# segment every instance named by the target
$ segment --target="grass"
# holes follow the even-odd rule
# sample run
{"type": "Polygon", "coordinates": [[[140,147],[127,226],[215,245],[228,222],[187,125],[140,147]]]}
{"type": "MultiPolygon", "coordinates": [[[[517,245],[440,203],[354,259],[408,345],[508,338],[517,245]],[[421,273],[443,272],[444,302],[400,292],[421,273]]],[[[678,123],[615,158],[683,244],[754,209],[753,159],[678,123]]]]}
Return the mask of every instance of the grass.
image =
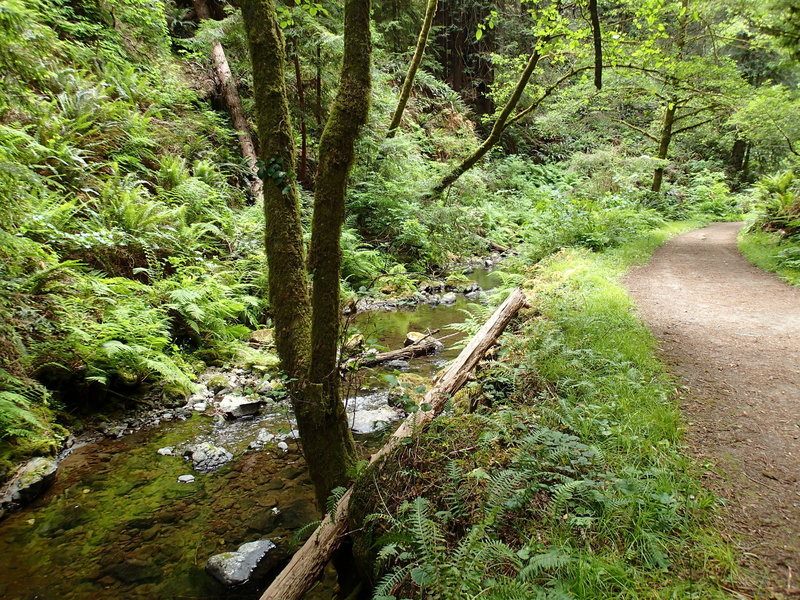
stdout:
{"type": "Polygon", "coordinates": [[[792,285],[800,286],[800,242],[792,242],[784,239],[776,233],[772,233],[759,231],[749,232],[742,230],[739,235],[738,241],[739,249],[749,261],[763,270],[775,273],[782,279],[792,285]]]}
{"type": "Polygon", "coordinates": [[[372,545],[373,558],[381,546],[383,580],[375,598],[496,599],[702,599],[727,598],[735,576],[735,554],[714,530],[715,498],[700,485],[695,466],[682,445],[682,424],[676,400],[675,384],[656,357],[654,339],[637,317],[620,279],[629,267],[646,259],[666,239],[697,224],[679,222],[651,231],[617,248],[598,253],[579,248],[567,248],[533,267],[508,265],[533,299],[534,311],[513,336],[506,335],[500,361],[482,371],[470,394],[485,401],[477,415],[456,408],[417,441],[404,447],[380,469],[369,469],[354,497],[355,506],[378,497],[389,504],[370,507],[374,513],[360,547],[372,545]]]}

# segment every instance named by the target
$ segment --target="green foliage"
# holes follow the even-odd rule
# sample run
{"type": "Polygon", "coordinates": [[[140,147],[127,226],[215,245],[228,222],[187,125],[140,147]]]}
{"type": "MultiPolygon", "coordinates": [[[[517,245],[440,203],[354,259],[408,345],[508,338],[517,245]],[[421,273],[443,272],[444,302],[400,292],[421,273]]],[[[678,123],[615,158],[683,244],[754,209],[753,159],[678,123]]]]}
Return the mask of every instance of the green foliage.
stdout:
{"type": "Polygon", "coordinates": [[[670,231],[666,229],[597,255],[577,248],[553,256],[538,267],[534,294],[543,317],[529,321],[517,338],[505,337],[505,367],[479,380],[478,395],[491,395],[491,408],[476,414],[441,417],[412,449],[399,451],[400,471],[377,471],[362,480],[366,489],[378,484],[390,508],[369,517],[367,530],[378,536],[378,565],[382,574],[374,598],[596,598],[671,598],[688,584],[705,598],[727,598],[724,582],[731,564],[729,548],[707,531],[715,500],[697,482],[680,450],[680,427],[671,384],[655,358],[652,337],[632,313],[630,300],[615,280],[631,262],[644,259],[670,231]],[[423,496],[404,500],[409,489],[422,490],[423,496]],[[697,560],[705,564],[702,574],[696,571],[697,560]]]}

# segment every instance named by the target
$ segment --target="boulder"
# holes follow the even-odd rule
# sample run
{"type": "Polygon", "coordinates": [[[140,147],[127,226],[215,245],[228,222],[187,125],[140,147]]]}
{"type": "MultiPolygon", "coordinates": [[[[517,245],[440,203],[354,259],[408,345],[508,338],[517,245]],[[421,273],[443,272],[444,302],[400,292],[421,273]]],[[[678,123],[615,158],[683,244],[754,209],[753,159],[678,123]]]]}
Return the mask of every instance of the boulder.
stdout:
{"type": "Polygon", "coordinates": [[[274,551],[276,547],[271,540],[258,540],[243,544],[234,552],[228,552],[215,555],[209,558],[205,566],[206,571],[226,587],[234,587],[244,584],[251,580],[260,578],[275,567],[280,559],[274,551]]]}
{"type": "Polygon", "coordinates": [[[250,341],[256,344],[261,345],[270,346],[274,344],[274,334],[272,329],[259,329],[253,331],[250,335],[250,341]]]}
{"type": "Polygon", "coordinates": [[[206,383],[206,387],[210,390],[215,393],[219,392],[224,389],[230,387],[230,380],[224,375],[219,373],[210,377],[206,383]]]}
{"type": "Polygon", "coordinates": [[[256,398],[251,398],[234,394],[232,394],[222,398],[219,404],[219,408],[228,418],[237,418],[257,414],[263,403],[263,400],[256,398]]]}
{"type": "Polygon", "coordinates": [[[170,446],[168,447],[164,447],[157,450],[157,454],[164,456],[172,456],[174,453],[174,447],[170,446]]]}
{"type": "Polygon", "coordinates": [[[208,472],[216,470],[231,460],[234,456],[223,447],[216,446],[209,442],[204,442],[194,447],[189,449],[183,454],[192,460],[194,469],[201,472],[208,472]]]}
{"type": "Polygon", "coordinates": [[[366,342],[364,336],[359,333],[351,336],[346,342],[344,346],[344,350],[349,353],[354,353],[358,352],[363,351],[366,342]]]}
{"type": "Polygon", "coordinates": [[[195,479],[194,475],[188,474],[186,475],[182,475],[177,478],[177,481],[181,483],[192,483],[196,480],[195,479]]]}
{"type": "Polygon", "coordinates": [[[443,295],[441,299],[441,304],[446,305],[451,305],[456,303],[457,297],[454,292],[450,292],[443,295]]]}
{"type": "Polygon", "coordinates": [[[404,348],[424,340],[432,346],[432,351],[429,353],[438,353],[444,349],[444,344],[432,336],[419,332],[412,331],[408,332],[404,341],[404,348]]]}
{"type": "Polygon", "coordinates": [[[18,469],[4,489],[0,498],[0,505],[14,504],[19,506],[29,503],[49,488],[55,480],[57,468],[57,463],[55,459],[46,457],[36,457],[26,462],[18,469]]]}

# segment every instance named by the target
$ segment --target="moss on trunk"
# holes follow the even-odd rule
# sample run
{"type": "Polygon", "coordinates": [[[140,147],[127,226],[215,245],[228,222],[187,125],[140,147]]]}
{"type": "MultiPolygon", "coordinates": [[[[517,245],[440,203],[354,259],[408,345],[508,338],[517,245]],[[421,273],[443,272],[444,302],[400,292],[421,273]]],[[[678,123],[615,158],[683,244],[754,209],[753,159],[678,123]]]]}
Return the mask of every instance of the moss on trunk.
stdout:
{"type": "Polygon", "coordinates": [[[341,311],[339,290],[341,266],[340,236],[343,223],[347,175],[354,158],[354,147],[360,128],[366,121],[369,107],[371,51],[369,0],[347,0],[345,7],[345,46],[340,87],[320,142],[309,268],[314,285],[309,298],[300,213],[294,169],[294,151],[285,82],[285,44],[271,0],[242,0],[242,8],[253,67],[257,125],[262,142],[267,257],[270,274],[270,300],[274,316],[276,345],[285,373],[293,379],[293,406],[306,458],[319,504],[323,507],[331,488],[347,483],[347,471],[356,459],[355,447],[339,392],[339,382],[337,349],[341,311]]]}

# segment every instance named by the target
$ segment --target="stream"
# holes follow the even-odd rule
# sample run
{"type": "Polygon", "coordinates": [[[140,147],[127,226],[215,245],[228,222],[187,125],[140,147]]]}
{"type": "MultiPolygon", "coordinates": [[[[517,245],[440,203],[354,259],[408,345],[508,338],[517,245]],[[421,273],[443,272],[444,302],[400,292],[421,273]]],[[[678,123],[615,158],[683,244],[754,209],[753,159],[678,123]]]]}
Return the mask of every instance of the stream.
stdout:
{"type": "MultiPolygon", "coordinates": [[[[228,421],[203,410],[193,410],[188,418],[171,420],[115,439],[104,439],[76,448],[60,463],[56,481],[44,496],[0,521],[0,597],[10,600],[57,599],[73,600],[258,598],[260,589],[253,585],[227,589],[204,571],[205,562],[214,554],[233,551],[243,543],[263,538],[271,539],[284,556],[288,556],[294,532],[319,518],[314,502],[313,488],[295,438],[290,412],[283,402],[271,403],[256,415],[228,421]],[[182,454],[186,446],[208,441],[229,450],[235,458],[212,472],[197,472],[182,454]],[[178,482],[179,476],[194,475],[192,483],[178,482]]],[[[456,344],[464,334],[449,336],[441,354],[414,359],[407,365],[371,369],[349,386],[348,413],[361,451],[366,455],[381,446],[391,422],[403,417],[401,412],[387,405],[388,390],[385,375],[401,370],[428,380],[459,352],[456,344]]],[[[389,348],[401,348],[407,332],[441,329],[437,337],[453,333],[446,326],[463,321],[468,300],[460,294],[455,304],[432,306],[424,304],[405,310],[360,313],[355,324],[369,343],[389,348]]],[[[485,269],[476,269],[468,277],[484,289],[492,289],[498,277],[485,269]]],[[[322,600],[332,597],[332,577],[328,577],[305,597],[322,600]]]]}

